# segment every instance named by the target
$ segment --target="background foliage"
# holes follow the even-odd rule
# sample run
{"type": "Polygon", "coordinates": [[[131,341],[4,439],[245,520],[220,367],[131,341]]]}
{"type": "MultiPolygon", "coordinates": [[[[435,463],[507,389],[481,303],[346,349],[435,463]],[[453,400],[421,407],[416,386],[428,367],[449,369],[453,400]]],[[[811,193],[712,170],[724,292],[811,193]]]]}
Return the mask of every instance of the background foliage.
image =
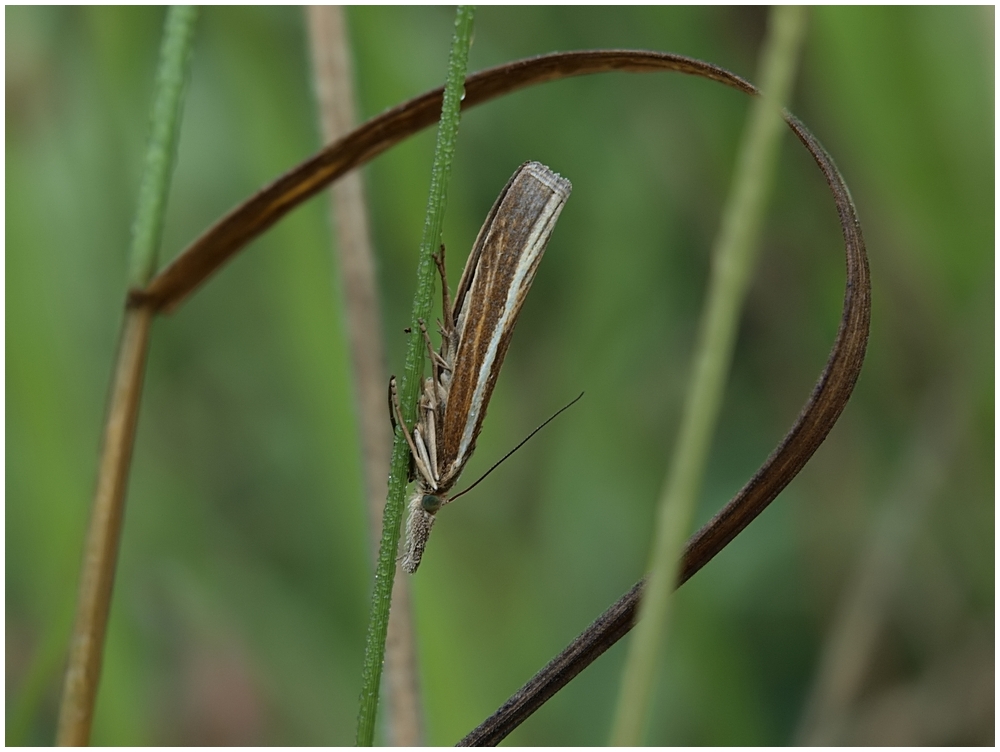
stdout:
{"type": "MultiPolygon", "coordinates": [[[[844,9],[813,9],[792,109],[824,141],[853,189],[871,256],[874,309],[868,361],[850,405],[823,449],[766,513],[681,591],[650,741],[663,744],[780,744],[794,740],[830,628],[862,573],[872,539],[900,513],[914,530],[898,549],[873,652],[853,708],[861,740],[877,741],[911,717],[878,712],[894,697],[938,709],[942,674],[975,691],[960,723],[917,726],[913,743],[992,742],[994,582],[993,431],[993,9],[844,9]],[[928,455],[941,466],[937,483],[907,489],[912,466],[928,455]]],[[[483,216],[518,163],[538,158],[575,184],[527,303],[468,476],[470,480],[579,390],[586,398],[469,496],[443,512],[414,587],[429,742],[448,745],[469,731],[639,577],[647,556],[653,508],[673,436],[713,239],[748,101],[733,90],[676,75],[612,74],[546,85],[473,110],[463,120],[445,228],[453,286],[483,216]]],[[[371,569],[344,342],[324,201],[313,200],[252,245],[176,314],[155,323],[93,741],[99,744],[348,744],[353,740],[371,569]]],[[[6,13],[6,670],[8,742],[50,743],[126,274],[126,257],[163,13],[153,8],[7,8],[6,13]]],[[[804,150],[788,137],[698,519],[700,525],[735,492],[781,437],[811,389],[835,334],[844,281],[839,232],[829,193],[804,150]]],[[[302,14],[294,8],[209,8],[201,19],[162,254],[167,259],[233,204],[319,147],[302,14]]],[[[479,9],[470,70],[541,52],[591,47],[642,47],[689,54],[752,78],[765,15],[751,8],[479,9]]],[[[366,169],[391,371],[399,372],[433,143],[430,130],[383,156],[366,169]]],[[[352,8],[349,12],[360,108],[366,117],[442,82],[452,25],[451,9],[352,8]]],[[[606,739],[624,651],[618,645],[510,737],[517,744],[597,744],[606,739]]]]}

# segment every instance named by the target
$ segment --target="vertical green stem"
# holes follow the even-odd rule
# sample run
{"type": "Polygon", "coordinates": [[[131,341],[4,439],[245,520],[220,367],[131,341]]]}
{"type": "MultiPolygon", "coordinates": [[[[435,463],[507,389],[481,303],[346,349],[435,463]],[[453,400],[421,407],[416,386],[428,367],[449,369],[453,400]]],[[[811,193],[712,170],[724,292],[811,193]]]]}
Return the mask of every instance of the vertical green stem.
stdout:
{"type": "Polygon", "coordinates": [[[151,130],[146,152],[132,239],[129,281],[131,287],[140,288],[148,282],[155,270],[172,170],[174,165],[183,101],[183,93],[188,60],[191,53],[197,8],[193,6],[173,6],[168,11],[151,115],[151,130]]]}
{"type": "MultiPolygon", "coordinates": [[[[424,345],[416,321],[429,318],[434,287],[434,267],[432,255],[440,244],[447,193],[447,186],[455,150],[474,13],[471,7],[459,6],[457,14],[432,169],[427,212],[420,249],[411,329],[400,392],[403,417],[409,424],[415,419],[417,398],[422,380],[424,345]]],[[[397,552],[407,482],[408,448],[401,432],[397,430],[393,449],[388,494],[383,516],[383,527],[371,606],[364,661],[357,735],[358,746],[372,746],[373,740],[397,552]]]]}
{"type": "Polygon", "coordinates": [[[743,138],[730,193],[714,249],[711,274],[680,431],[661,496],[648,582],[639,612],[639,620],[627,656],[611,739],[614,746],[635,746],[641,743],[649,720],[656,669],[663,648],[682,547],[689,532],[732,357],[739,315],[754,266],[762,218],[773,176],[783,125],[780,111],[789,96],[805,21],[805,10],[791,5],[773,8],[762,52],[760,76],[762,95],[754,101],[743,138]]]}

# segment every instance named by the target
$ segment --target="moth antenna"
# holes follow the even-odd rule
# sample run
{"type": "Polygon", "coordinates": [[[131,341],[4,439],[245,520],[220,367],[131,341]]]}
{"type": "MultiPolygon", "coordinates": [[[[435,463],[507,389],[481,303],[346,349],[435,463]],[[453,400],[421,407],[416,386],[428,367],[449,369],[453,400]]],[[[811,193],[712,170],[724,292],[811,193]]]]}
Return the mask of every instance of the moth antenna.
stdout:
{"type": "Polygon", "coordinates": [[[580,400],[584,395],[583,391],[579,396],[560,409],[549,418],[536,428],[525,438],[499,460],[472,484],[462,491],[450,497],[445,503],[449,503],[472,490],[477,485],[481,482],[501,464],[525,444],[529,440],[543,428],[551,422],[563,412],[580,400]]]}

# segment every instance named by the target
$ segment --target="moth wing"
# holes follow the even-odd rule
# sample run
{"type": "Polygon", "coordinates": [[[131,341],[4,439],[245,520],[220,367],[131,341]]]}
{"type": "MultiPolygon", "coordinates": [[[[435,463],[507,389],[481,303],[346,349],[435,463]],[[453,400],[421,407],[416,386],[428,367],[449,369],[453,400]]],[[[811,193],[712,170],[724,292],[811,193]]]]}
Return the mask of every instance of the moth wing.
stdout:
{"type": "Polygon", "coordinates": [[[447,404],[439,434],[439,466],[442,470],[442,486],[447,487],[456,481],[473,450],[520,310],[557,219],[571,191],[570,182],[537,162],[527,162],[519,168],[505,187],[480,231],[456,294],[455,311],[457,342],[447,404]]]}
{"type": "Polygon", "coordinates": [[[467,260],[454,297],[452,309],[452,320],[457,323],[463,307],[469,288],[473,281],[486,237],[507,194],[517,178],[530,162],[526,162],[519,167],[505,185],[492,207],[480,229],[467,260]]]}

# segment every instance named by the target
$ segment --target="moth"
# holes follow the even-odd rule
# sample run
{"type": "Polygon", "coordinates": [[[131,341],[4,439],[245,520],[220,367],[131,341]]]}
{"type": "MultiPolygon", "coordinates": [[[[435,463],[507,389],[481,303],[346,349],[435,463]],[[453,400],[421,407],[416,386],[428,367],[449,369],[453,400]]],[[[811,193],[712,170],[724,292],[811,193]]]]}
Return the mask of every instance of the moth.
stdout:
{"type": "Polygon", "coordinates": [[[417,570],[438,511],[452,500],[449,495],[473,452],[522,305],[557,220],[572,189],[571,183],[539,162],[527,162],[518,168],[498,197],[481,228],[465,266],[452,303],[449,299],[443,245],[435,260],[442,283],[443,313],[440,350],[434,351],[424,321],[418,322],[430,355],[431,375],[423,383],[416,422],[411,432],[402,419],[394,378],[390,382],[390,399],[396,423],[401,426],[411,452],[411,479],[418,481],[409,502],[402,569],[412,574],[417,570]]]}

